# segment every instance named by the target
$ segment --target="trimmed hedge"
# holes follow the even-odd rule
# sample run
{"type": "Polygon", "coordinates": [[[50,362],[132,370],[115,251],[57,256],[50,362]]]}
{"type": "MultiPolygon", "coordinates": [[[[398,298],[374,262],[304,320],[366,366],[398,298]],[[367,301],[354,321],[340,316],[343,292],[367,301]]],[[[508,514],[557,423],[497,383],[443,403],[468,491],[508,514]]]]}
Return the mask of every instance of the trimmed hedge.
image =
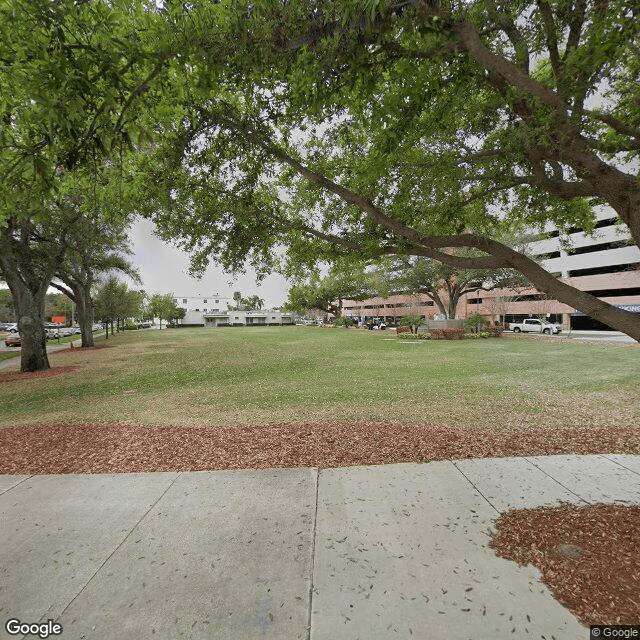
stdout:
{"type": "Polygon", "coordinates": [[[456,329],[433,329],[428,333],[423,333],[411,334],[409,327],[398,327],[396,330],[397,338],[409,340],[413,339],[420,340],[438,339],[451,340],[474,339],[484,339],[494,337],[500,337],[504,330],[504,325],[496,325],[487,328],[479,333],[471,333],[462,328],[456,329]]]}
{"type": "Polygon", "coordinates": [[[435,340],[439,339],[454,340],[461,340],[465,338],[465,334],[466,332],[464,328],[457,329],[435,329],[431,330],[431,337],[435,340]]]}

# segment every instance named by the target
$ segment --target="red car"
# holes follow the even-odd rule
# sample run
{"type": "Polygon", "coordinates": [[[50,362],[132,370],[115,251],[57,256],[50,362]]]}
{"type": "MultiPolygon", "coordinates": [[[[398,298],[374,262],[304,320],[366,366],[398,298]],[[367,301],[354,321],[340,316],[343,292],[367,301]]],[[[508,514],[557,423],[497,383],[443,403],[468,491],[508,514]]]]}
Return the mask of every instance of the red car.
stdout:
{"type": "Polygon", "coordinates": [[[12,346],[16,346],[20,347],[21,345],[21,339],[18,333],[9,333],[5,338],[5,344],[7,347],[12,346]]]}

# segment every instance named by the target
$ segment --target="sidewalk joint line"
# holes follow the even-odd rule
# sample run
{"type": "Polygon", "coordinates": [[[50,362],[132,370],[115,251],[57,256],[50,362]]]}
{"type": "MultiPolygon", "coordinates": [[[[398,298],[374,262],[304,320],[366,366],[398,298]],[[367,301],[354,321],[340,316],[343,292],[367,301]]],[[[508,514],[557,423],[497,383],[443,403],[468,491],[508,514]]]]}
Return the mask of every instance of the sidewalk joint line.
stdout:
{"type": "Polygon", "coordinates": [[[309,609],[307,623],[307,640],[310,640],[311,636],[312,609],[313,605],[314,576],[315,566],[316,541],[317,523],[319,484],[321,469],[317,468],[316,476],[315,507],[313,521],[313,525],[311,549],[310,583],[309,594],[309,609]]]}
{"type": "Polygon", "coordinates": [[[482,498],[488,503],[491,508],[495,510],[497,514],[501,513],[495,506],[469,478],[458,466],[455,461],[451,461],[454,466],[459,472],[482,498]]]}
{"type": "MultiPolygon", "coordinates": [[[[600,456],[608,461],[613,463],[619,466],[628,471],[637,475],[640,475],[640,473],[626,466],[620,462],[616,460],[614,460],[608,457],[608,456],[613,455],[621,455],[619,454],[600,454],[600,456]]],[[[640,456],[636,455],[637,458],[640,458],[640,456]]]]}
{"type": "MultiPolygon", "coordinates": [[[[580,500],[584,502],[589,505],[593,504],[588,500],[566,486],[556,478],[539,466],[528,457],[525,456],[524,459],[532,465],[554,481],[562,487],[567,491],[575,496],[580,500]]],[[[543,456],[546,457],[551,457],[549,456],[543,456]]]]}
{"type": "Polygon", "coordinates": [[[30,475],[24,478],[14,485],[5,490],[0,493],[0,497],[1,496],[7,493],[20,485],[24,482],[32,478],[37,477],[34,473],[34,475],[30,475]]]}
{"type": "Polygon", "coordinates": [[[66,611],[84,591],[100,571],[123,545],[136,529],[143,520],[158,503],[181,476],[184,472],[179,472],[176,476],[161,494],[145,512],[112,552],[108,556],[96,570],[79,591],[64,608],[56,618],[56,621],[59,621],[66,611]]]}

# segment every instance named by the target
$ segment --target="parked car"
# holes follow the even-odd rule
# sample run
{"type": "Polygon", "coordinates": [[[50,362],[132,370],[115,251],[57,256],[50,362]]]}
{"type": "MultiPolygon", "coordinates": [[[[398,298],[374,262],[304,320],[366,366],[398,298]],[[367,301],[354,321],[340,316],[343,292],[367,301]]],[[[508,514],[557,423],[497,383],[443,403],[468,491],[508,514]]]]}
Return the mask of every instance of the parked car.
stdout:
{"type": "Polygon", "coordinates": [[[21,339],[19,333],[15,332],[8,334],[5,338],[5,345],[8,347],[16,346],[21,348],[21,339]]]}
{"type": "Polygon", "coordinates": [[[560,325],[544,322],[538,319],[529,318],[531,319],[526,319],[521,323],[509,323],[509,329],[515,333],[524,332],[531,332],[549,334],[558,334],[562,331],[560,325]]]}

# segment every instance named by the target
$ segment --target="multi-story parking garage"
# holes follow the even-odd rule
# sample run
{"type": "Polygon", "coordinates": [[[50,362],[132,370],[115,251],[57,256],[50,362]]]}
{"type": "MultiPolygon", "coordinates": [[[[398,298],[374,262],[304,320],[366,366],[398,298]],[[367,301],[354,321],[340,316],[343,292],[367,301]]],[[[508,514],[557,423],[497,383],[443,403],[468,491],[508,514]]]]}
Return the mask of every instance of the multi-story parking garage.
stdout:
{"type": "MultiPolygon", "coordinates": [[[[624,224],[617,224],[617,217],[613,211],[599,211],[595,233],[590,236],[577,229],[564,238],[552,228],[530,244],[530,254],[541,259],[544,268],[568,284],[591,294],[611,304],[640,313],[640,248],[630,243],[629,231],[624,224]]],[[[515,322],[531,316],[543,316],[562,325],[564,329],[609,329],[605,325],[585,315],[580,310],[550,299],[533,288],[517,291],[498,289],[489,292],[481,291],[464,295],[457,308],[457,318],[463,318],[477,311],[494,322],[504,319],[508,322],[515,322]]],[[[342,314],[363,317],[380,317],[391,323],[404,315],[419,314],[432,319],[438,314],[437,306],[426,296],[395,295],[387,299],[374,298],[360,302],[344,301],[342,314]]],[[[441,295],[446,299],[444,290],[441,295]]]]}

